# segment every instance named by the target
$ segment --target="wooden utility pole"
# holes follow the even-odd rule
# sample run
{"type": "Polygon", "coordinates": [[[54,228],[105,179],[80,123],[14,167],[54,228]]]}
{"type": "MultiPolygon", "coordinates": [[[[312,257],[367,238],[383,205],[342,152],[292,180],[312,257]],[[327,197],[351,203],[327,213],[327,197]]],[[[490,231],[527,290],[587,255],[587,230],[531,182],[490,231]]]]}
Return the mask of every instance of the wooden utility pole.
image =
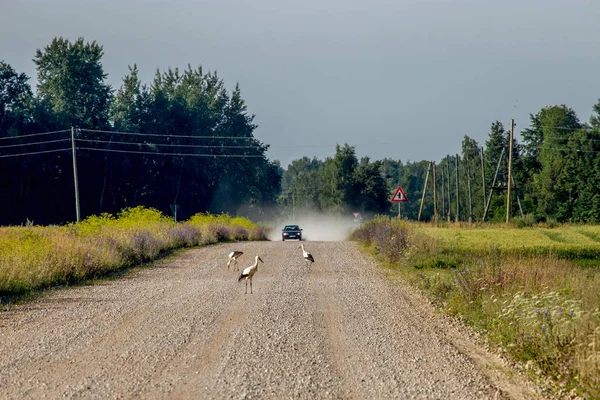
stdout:
{"type": "Polygon", "coordinates": [[[455,194],[456,200],[456,214],[455,218],[456,222],[459,222],[460,218],[460,214],[459,209],[460,211],[459,204],[459,198],[460,200],[459,191],[459,174],[458,170],[459,162],[459,156],[460,155],[456,154],[455,164],[456,174],[455,172],[456,180],[456,196],[455,194]]]}
{"type": "Polygon", "coordinates": [[[469,150],[467,147],[466,152],[466,167],[467,177],[468,199],[469,204],[468,217],[468,222],[472,224],[472,195],[470,181],[471,177],[470,176],[470,171],[469,154],[469,150]]]}
{"type": "Polygon", "coordinates": [[[75,195],[76,217],[76,221],[79,222],[81,221],[80,212],[80,208],[79,191],[78,182],[77,163],[76,158],[75,135],[75,130],[73,125],[71,129],[72,149],[73,164],[74,180],[75,195]]]}
{"type": "Polygon", "coordinates": [[[522,219],[523,218],[525,217],[524,214],[522,207],[521,201],[520,200],[519,191],[515,181],[514,178],[513,174],[511,172],[511,180],[512,184],[515,188],[516,195],[517,201],[519,208],[522,219]]]}
{"type": "Polygon", "coordinates": [[[425,194],[429,176],[430,171],[432,162],[429,162],[425,181],[423,189],[420,207],[418,215],[418,221],[420,221],[421,214],[423,206],[425,194]]]}
{"type": "Polygon", "coordinates": [[[432,166],[433,177],[432,175],[433,181],[433,191],[434,211],[434,221],[437,222],[438,220],[437,196],[437,184],[436,169],[436,165],[433,161],[432,166]]]}
{"type": "Polygon", "coordinates": [[[441,204],[442,216],[443,216],[445,212],[445,188],[444,184],[445,180],[445,176],[443,166],[441,169],[441,194],[442,206],[441,204]]]}
{"type": "Polygon", "coordinates": [[[450,185],[451,177],[449,168],[450,158],[449,160],[449,155],[447,155],[447,188],[448,198],[447,219],[449,223],[451,220],[451,196],[450,185]]]}
{"type": "Polygon", "coordinates": [[[514,131],[514,119],[511,119],[510,133],[509,138],[509,143],[508,166],[508,176],[507,193],[506,216],[506,223],[510,222],[509,221],[510,215],[511,191],[512,181],[511,176],[512,178],[512,170],[511,172],[512,164],[513,141],[514,131]]]}
{"type": "Polygon", "coordinates": [[[484,159],[484,151],[483,147],[480,148],[481,164],[482,184],[482,194],[483,204],[484,210],[486,206],[485,193],[485,178],[484,159]]]}
{"type": "Polygon", "coordinates": [[[485,221],[489,207],[491,199],[495,186],[499,170],[503,157],[505,149],[506,148],[503,148],[500,156],[498,162],[497,166],[492,183],[492,188],[491,186],[490,191],[487,202],[486,202],[483,215],[482,222],[485,221]]]}

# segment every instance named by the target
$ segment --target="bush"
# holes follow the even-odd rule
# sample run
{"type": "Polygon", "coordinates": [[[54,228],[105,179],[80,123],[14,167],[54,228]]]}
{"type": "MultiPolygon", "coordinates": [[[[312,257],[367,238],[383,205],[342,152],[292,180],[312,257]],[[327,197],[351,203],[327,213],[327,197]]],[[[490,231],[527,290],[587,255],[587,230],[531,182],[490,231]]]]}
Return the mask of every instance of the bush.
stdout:
{"type": "Polygon", "coordinates": [[[409,246],[409,240],[404,221],[384,216],[379,216],[367,222],[353,233],[353,238],[373,247],[375,251],[384,256],[390,262],[395,262],[399,260],[403,257],[409,246]]]}
{"type": "Polygon", "coordinates": [[[256,225],[244,218],[239,217],[233,218],[228,215],[197,214],[187,222],[176,223],[153,208],[135,207],[122,210],[117,216],[106,214],[88,217],[84,221],[61,227],[44,227],[36,226],[0,228],[0,296],[6,299],[31,291],[54,285],[69,284],[104,275],[112,271],[150,261],[173,249],[230,240],[265,240],[267,227],[256,225]]]}

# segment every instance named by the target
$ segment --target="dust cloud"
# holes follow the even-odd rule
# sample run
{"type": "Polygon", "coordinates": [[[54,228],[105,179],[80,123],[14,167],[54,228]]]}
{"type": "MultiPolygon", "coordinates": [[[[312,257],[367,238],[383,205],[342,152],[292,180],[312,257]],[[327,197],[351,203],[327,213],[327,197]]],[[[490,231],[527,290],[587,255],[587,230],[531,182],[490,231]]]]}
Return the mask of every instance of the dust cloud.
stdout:
{"type": "Polygon", "coordinates": [[[359,223],[354,221],[353,216],[345,217],[311,213],[300,217],[285,219],[280,219],[274,222],[272,221],[267,224],[273,228],[268,237],[270,241],[282,241],[281,231],[285,225],[298,225],[302,230],[303,240],[308,241],[345,241],[355,229],[359,227],[359,223]]]}

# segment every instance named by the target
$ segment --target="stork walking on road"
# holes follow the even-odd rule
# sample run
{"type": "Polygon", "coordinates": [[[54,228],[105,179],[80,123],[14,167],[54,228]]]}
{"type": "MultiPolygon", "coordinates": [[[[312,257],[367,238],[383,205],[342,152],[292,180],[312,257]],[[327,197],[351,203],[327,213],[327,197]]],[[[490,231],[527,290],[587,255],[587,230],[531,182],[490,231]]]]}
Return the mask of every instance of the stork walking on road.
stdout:
{"type": "Polygon", "coordinates": [[[252,293],[252,280],[255,273],[257,272],[258,268],[258,263],[259,261],[264,263],[262,259],[257,255],[255,257],[255,263],[251,266],[244,269],[238,279],[238,282],[245,278],[246,280],[246,289],[245,294],[247,294],[248,279],[250,281],[251,291],[251,295],[252,293]]]}
{"type": "Polygon", "coordinates": [[[303,256],[306,261],[308,269],[310,266],[315,261],[313,256],[304,249],[304,245],[302,243],[299,248],[301,248],[303,253],[303,256]]]}
{"type": "Polygon", "coordinates": [[[233,262],[233,263],[236,268],[236,270],[238,270],[237,265],[237,259],[244,253],[241,251],[232,251],[229,255],[229,260],[227,264],[228,271],[231,263],[233,262]]]}

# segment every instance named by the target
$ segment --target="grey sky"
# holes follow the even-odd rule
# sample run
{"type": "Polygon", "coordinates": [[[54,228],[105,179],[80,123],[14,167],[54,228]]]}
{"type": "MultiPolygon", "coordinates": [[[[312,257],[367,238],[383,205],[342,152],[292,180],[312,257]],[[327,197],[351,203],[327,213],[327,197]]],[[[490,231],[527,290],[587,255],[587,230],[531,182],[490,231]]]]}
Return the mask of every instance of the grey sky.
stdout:
{"type": "Polygon", "coordinates": [[[517,132],[529,125],[529,115],[548,105],[565,104],[575,109],[581,120],[588,121],[592,107],[600,97],[600,2],[589,0],[275,0],[149,1],[81,0],[46,1],[40,0],[1,0],[0,5],[0,58],[35,80],[34,53],[58,35],[74,40],[81,36],[104,46],[103,64],[110,84],[118,89],[129,65],[137,62],[141,79],[150,84],[157,68],[198,66],[217,71],[230,89],[239,81],[250,112],[256,114],[257,138],[270,145],[269,158],[282,160],[283,166],[304,155],[323,159],[334,154],[335,143],[356,145],[358,157],[369,156],[373,160],[388,157],[404,160],[438,159],[458,151],[464,134],[484,143],[493,120],[500,120],[507,127],[511,118],[516,120],[517,132]]]}

